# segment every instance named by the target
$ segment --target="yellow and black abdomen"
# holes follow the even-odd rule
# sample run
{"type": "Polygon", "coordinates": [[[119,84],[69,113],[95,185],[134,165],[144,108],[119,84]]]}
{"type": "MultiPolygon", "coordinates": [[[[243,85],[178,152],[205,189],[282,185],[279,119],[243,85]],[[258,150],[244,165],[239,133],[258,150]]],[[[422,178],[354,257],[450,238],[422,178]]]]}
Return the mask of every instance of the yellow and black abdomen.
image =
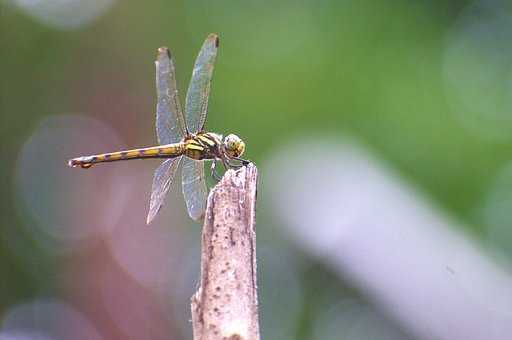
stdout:
{"type": "Polygon", "coordinates": [[[121,151],[81,157],[72,159],[67,163],[73,167],[79,166],[83,168],[88,168],[97,163],[134,159],[155,158],[174,158],[183,155],[185,148],[185,143],[177,143],[173,144],[170,144],[159,146],[121,151]]]}

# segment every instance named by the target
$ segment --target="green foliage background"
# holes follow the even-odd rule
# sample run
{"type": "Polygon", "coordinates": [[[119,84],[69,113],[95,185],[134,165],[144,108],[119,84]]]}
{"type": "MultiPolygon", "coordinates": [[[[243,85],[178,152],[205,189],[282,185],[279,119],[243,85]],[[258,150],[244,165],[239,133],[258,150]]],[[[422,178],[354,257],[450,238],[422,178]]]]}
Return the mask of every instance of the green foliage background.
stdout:
{"type": "MultiPolygon", "coordinates": [[[[186,89],[195,56],[204,38],[211,32],[220,33],[221,45],[215,72],[207,127],[214,131],[235,131],[247,141],[247,157],[261,165],[275,147],[299,136],[349,134],[357,137],[469,228],[468,232],[485,239],[485,224],[481,223],[477,212],[488,187],[510,159],[510,135],[498,135],[511,124],[508,116],[502,121],[463,123],[471,119],[460,106],[453,105],[453,94],[447,89],[444,60],[452,29],[458,24],[457,19],[472,1],[369,0],[357,1],[273,1],[245,2],[193,0],[189,1],[117,1],[108,12],[86,27],[69,30],[56,29],[34,20],[9,2],[0,5],[0,154],[2,165],[0,169],[0,227],[30,239],[18,226],[21,222],[14,182],[16,160],[23,144],[44,117],[58,113],[78,113],[92,116],[113,126],[130,146],[153,144],[154,76],[153,62],[157,46],[167,45],[172,49],[176,62],[180,89],[186,89]],[[486,133],[480,133],[474,126],[485,128],[486,133]]],[[[5,237],[0,242],[0,316],[13,304],[36,295],[54,284],[54,279],[37,277],[12,253],[5,237]]],[[[56,264],[35,246],[25,251],[40,257],[41,271],[50,270],[56,264]]],[[[459,63],[471,65],[481,46],[470,46],[459,63]]],[[[296,334],[307,334],[309,313],[306,309],[296,334]]],[[[316,281],[306,274],[309,288],[322,289],[325,279],[316,281]]],[[[330,275],[316,267],[313,271],[319,279],[330,275]]]]}

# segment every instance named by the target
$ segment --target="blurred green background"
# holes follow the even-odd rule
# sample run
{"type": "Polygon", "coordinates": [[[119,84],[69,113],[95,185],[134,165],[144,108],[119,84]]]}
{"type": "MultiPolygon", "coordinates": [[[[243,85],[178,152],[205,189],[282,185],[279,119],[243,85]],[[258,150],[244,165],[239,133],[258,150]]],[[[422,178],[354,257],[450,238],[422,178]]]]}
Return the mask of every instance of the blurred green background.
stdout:
{"type": "MultiPolygon", "coordinates": [[[[101,233],[75,243],[56,241],[36,225],[62,224],[56,234],[66,231],[66,220],[89,220],[89,215],[61,217],[73,193],[82,192],[76,183],[86,176],[89,189],[77,202],[102,205],[113,191],[102,192],[94,171],[67,170],[66,158],[83,154],[114,151],[120,147],[148,146],[154,143],[154,60],[158,46],[169,46],[175,58],[180,95],[183,100],[196,54],[209,32],[220,34],[220,48],[214,73],[207,128],[222,133],[234,132],[246,140],[246,156],[260,166],[260,208],[258,214],[262,311],[262,332],[265,339],[315,339],[317,317],[325,301],[339,295],[357,302],[384,324],[392,338],[426,338],[378,309],[354,282],[347,283],[323,264],[287,240],[265,202],[271,166],[268,160],[280,147],[313,138],[352,136],[460,224],[465,232],[498,254],[507,268],[512,251],[510,232],[489,237],[491,231],[510,227],[512,203],[510,165],[512,128],[511,61],[512,6],[504,1],[347,0],[343,1],[115,1],[37,1],[13,0],[0,3],[0,186],[2,190],[0,209],[0,318],[7,326],[24,324],[11,315],[26,315],[17,307],[51,298],[45,306],[67,302],[95,331],[93,338],[189,338],[187,301],[195,287],[180,290],[181,307],[160,306],[155,313],[152,299],[175,280],[146,285],[119,279],[111,293],[94,294],[96,268],[111,262],[109,241],[102,240],[101,233]],[[106,296],[117,297],[127,284],[129,292],[142,290],[140,311],[150,310],[150,321],[136,313],[124,319],[104,306],[106,296]],[[290,298],[297,305],[272,306],[272,297],[291,286],[299,285],[290,298]],[[282,326],[274,324],[278,311],[288,315],[282,326]],[[281,277],[275,273],[293,265],[293,275],[281,277]],[[138,324],[140,333],[124,325],[138,324]],[[103,138],[101,148],[91,143],[103,138]],[[80,132],[80,143],[72,140],[80,132]]],[[[137,244],[129,252],[137,259],[139,234],[151,234],[154,229],[143,226],[153,164],[129,163],[102,168],[102,175],[115,177],[117,171],[132,171],[115,185],[125,189],[118,215],[129,214],[138,235],[118,222],[114,235],[137,244]],[[142,196],[135,203],[129,196],[142,196]]],[[[175,246],[173,265],[192,258],[190,283],[196,282],[199,257],[199,226],[187,221],[178,194],[163,208],[173,211],[160,218],[161,233],[179,233],[192,246],[175,246]]],[[[328,176],[321,162],[309,176],[328,176]]],[[[129,304],[115,310],[130,313],[129,304]]],[[[67,338],[54,332],[53,339],[67,338]]],[[[112,271],[123,272],[114,263],[112,271]]],[[[294,163],[287,170],[295,172],[294,163]]]]}

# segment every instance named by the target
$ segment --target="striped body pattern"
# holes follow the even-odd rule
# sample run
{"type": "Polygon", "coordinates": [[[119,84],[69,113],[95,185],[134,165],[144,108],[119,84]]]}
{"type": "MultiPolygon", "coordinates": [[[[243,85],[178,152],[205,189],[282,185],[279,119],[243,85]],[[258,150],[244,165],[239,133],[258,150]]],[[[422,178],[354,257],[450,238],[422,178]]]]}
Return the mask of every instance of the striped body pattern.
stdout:
{"type": "Polygon", "coordinates": [[[73,167],[89,168],[93,165],[99,163],[134,159],[157,158],[173,158],[184,155],[195,160],[201,160],[222,158],[222,136],[218,134],[209,132],[202,132],[194,135],[191,135],[180,142],[176,143],[158,146],[121,151],[80,157],[69,160],[69,165],[73,167]]]}
{"type": "Polygon", "coordinates": [[[222,135],[217,134],[209,132],[199,133],[188,138],[184,141],[185,147],[185,155],[190,158],[195,160],[214,159],[222,157],[222,135]]]}

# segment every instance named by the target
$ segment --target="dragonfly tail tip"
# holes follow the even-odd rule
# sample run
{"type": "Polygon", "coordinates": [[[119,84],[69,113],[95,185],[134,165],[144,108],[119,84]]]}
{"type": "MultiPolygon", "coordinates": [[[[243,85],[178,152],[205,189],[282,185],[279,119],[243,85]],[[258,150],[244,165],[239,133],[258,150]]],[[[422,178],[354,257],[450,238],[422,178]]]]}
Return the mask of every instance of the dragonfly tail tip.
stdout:
{"type": "Polygon", "coordinates": [[[68,162],[68,166],[71,167],[75,168],[76,167],[80,167],[84,169],[87,169],[91,167],[95,163],[89,162],[85,162],[80,158],[73,158],[75,159],[70,159],[68,162]]]}

